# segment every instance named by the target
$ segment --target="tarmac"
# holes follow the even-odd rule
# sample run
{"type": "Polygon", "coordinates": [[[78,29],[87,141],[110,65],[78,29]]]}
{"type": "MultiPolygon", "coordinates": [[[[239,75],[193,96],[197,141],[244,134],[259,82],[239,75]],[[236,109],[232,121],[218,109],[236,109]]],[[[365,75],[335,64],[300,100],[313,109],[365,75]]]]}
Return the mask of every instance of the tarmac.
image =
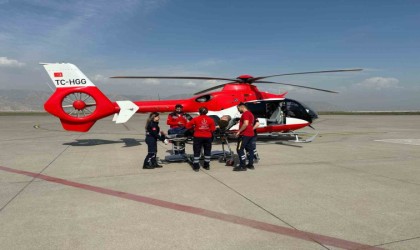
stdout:
{"type": "MultiPolygon", "coordinates": [[[[137,115],[124,125],[115,125],[109,117],[97,122],[89,133],[66,132],[62,129],[58,119],[51,116],[0,116],[0,249],[420,249],[420,115],[393,116],[373,115],[322,116],[313,125],[320,134],[312,143],[299,144],[281,140],[258,142],[258,151],[261,158],[254,171],[236,172],[222,162],[212,161],[210,170],[193,171],[187,163],[167,163],[161,169],[145,170],[141,168],[148,148],[144,141],[144,126],[146,115],[137,115]]],[[[159,143],[158,156],[163,159],[172,146],[159,143]]],[[[161,128],[166,130],[166,116],[162,115],[161,128]]],[[[187,144],[187,152],[192,152],[191,145],[187,144]]],[[[221,145],[214,145],[213,149],[221,149],[221,145]]],[[[314,132],[309,128],[303,131],[314,132]]]]}

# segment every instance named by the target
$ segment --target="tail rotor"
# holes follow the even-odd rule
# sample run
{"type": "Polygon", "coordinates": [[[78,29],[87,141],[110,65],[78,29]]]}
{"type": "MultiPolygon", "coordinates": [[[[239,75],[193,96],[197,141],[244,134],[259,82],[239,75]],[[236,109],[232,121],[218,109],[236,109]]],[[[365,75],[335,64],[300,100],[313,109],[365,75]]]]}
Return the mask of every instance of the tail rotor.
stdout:
{"type": "Polygon", "coordinates": [[[95,99],[89,94],[82,92],[74,92],[65,96],[62,101],[61,105],[65,113],[70,116],[77,118],[85,118],[90,116],[94,114],[97,106],[95,99]]]}

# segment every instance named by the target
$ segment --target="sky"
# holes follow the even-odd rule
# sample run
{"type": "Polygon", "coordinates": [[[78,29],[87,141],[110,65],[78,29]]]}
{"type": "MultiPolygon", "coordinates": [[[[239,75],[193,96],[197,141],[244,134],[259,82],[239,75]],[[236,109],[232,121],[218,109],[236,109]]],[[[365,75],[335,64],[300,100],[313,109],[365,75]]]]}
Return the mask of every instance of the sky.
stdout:
{"type": "Polygon", "coordinates": [[[257,85],[260,90],[275,93],[287,92],[289,98],[311,103],[315,102],[331,104],[345,110],[420,110],[420,1],[362,0],[347,1],[343,0],[260,1],[242,0],[122,0],[116,1],[94,0],[0,0],[0,89],[20,89],[50,91],[51,82],[39,62],[69,62],[76,65],[106,94],[131,94],[161,97],[195,92],[224,82],[205,81],[139,80],[116,80],[108,77],[118,75],[162,75],[205,76],[234,78],[243,74],[258,76],[307,71],[358,68],[363,68],[362,72],[305,75],[271,78],[270,80],[333,90],[341,93],[333,94],[281,85],[257,85]]]}

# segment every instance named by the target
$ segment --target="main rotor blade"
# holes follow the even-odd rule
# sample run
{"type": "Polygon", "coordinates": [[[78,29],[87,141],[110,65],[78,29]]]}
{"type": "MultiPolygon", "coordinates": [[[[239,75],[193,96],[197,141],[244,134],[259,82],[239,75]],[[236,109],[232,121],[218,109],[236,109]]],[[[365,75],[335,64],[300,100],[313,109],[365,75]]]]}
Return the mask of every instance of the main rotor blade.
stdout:
{"type": "Polygon", "coordinates": [[[237,79],[226,78],[212,77],[205,77],[187,76],[114,76],[109,78],[128,79],[180,79],[199,80],[221,80],[228,81],[237,82],[237,79]]]}
{"type": "Polygon", "coordinates": [[[333,70],[317,71],[303,72],[289,73],[274,75],[258,77],[253,78],[252,81],[254,82],[263,79],[271,77],[284,76],[294,75],[309,74],[327,73],[345,72],[361,71],[364,69],[340,69],[338,70],[333,70]]]}
{"type": "Polygon", "coordinates": [[[194,95],[198,95],[212,90],[225,86],[227,84],[223,84],[215,86],[205,89],[206,90],[202,90],[198,92],[194,93],[194,95]]]}
{"type": "Polygon", "coordinates": [[[262,83],[275,84],[279,84],[284,85],[297,87],[310,89],[320,91],[332,93],[339,93],[339,92],[323,89],[316,88],[305,86],[293,84],[283,83],[278,82],[262,81],[256,81],[253,83],[262,83]]]}

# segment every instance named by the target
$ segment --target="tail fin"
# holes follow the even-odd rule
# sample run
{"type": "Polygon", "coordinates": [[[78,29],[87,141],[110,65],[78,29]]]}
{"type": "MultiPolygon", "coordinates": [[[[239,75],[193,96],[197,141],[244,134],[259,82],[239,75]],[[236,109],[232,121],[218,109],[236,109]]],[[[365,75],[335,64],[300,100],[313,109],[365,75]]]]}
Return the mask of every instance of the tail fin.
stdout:
{"type": "Polygon", "coordinates": [[[79,69],[78,67],[72,64],[68,63],[41,63],[44,67],[54,84],[56,88],[82,87],[88,87],[95,86],[79,69]]]}
{"type": "Polygon", "coordinates": [[[75,65],[68,63],[41,63],[44,67],[55,86],[56,90],[44,105],[46,111],[60,119],[64,129],[71,131],[86,132],[92,127],[97,120],[118,112],[119,108],[117,104],[110,101],[75,65]]]}

